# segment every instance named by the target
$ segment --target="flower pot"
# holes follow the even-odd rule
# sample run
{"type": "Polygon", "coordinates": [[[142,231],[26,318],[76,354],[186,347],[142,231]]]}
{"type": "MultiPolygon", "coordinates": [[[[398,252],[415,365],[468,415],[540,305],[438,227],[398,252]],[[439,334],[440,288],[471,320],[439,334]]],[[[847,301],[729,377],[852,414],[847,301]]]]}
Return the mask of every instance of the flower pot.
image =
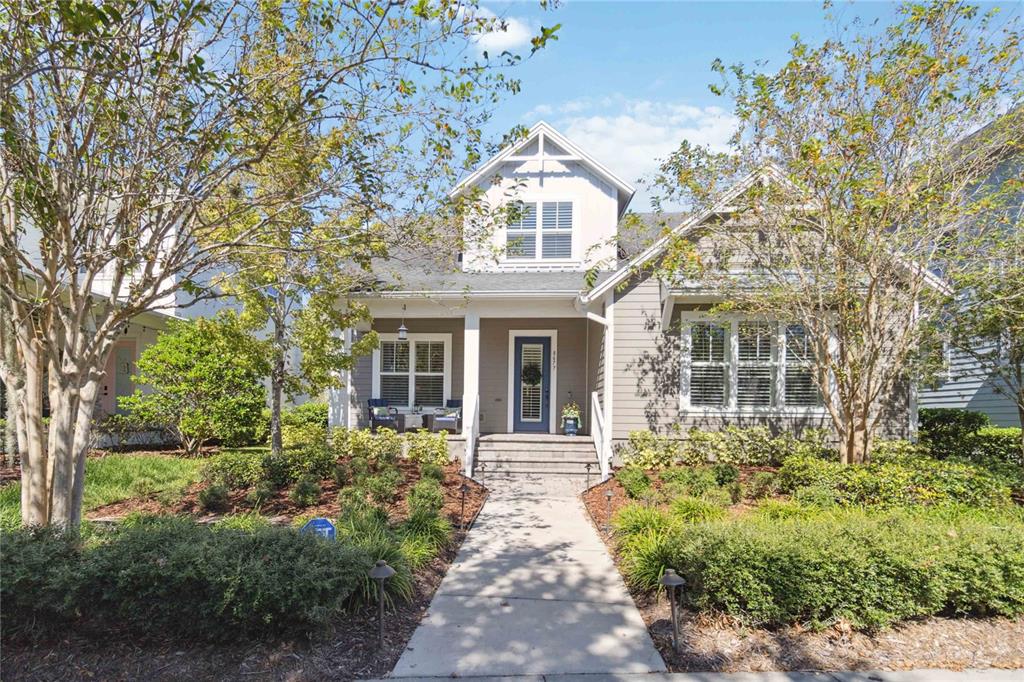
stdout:
{"type": "Polygon", "coordinates": [[[579,419],[574,417],[572,418],[563,418],[562,423],[564,435],[574,436],[578,434],[579,424],[579,419]]]}

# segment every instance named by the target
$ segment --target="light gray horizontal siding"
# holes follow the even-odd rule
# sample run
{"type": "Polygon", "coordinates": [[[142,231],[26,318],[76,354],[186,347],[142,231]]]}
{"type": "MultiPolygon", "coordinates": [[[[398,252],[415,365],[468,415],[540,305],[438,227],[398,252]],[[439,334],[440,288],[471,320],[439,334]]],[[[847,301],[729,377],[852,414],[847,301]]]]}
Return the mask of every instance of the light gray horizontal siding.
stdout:
{"type": "Polygon", "coordinates": [[[1021,426],[1019,415],[1015,404],[1011,399],[997,391],[983,368],[972,358],[962,353],[953,352],[950,361],[950,368],[946,378],[936,386],[922,388],[919,394],[919,406],[925,408],[950,408],[965,409],[984,413],[988,415],[993,424],[1000,426],[1017,427],[1021,426]]]}

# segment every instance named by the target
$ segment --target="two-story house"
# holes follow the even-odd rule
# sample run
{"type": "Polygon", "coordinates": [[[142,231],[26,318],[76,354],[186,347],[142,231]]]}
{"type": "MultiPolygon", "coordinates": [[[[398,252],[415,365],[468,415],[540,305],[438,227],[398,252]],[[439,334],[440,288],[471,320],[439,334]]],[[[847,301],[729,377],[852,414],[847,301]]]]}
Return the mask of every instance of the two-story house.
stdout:
{"type": "MultiPolygon", "coordinates": [[[[461,399],[463,431],[453,439],[469,472],[480,461],[511,472],[517,464],[557,470],[589,460],[608,473],[615,446],[635,430],[766,424],[778,429],[825,425],[827,419],[804,356],[797,352],[803,331],[793,324],[768,324],[738,319],[710,321],[699,312],[708,305],[707,293],[671,289],[638,266],[659,256],[665,239],[625,254],[616,229],[635,190],[614,172],[545,123],[537,123],[526,138],[498,153],[456,187],[453,194],[477,190],[488,205],[519,201],[508,222],[470,244],[451,270],[407,271],[395,285],[360,299],[369,309],[381,343],[371,357],[361,358],[345,378],[347,386],[331,395],[331,420],[334,425],[367,426],[369,399],[383,399],[398,409],[406,426],[418,426],[419,413],[461,399]],[[549,444],[559,438],[561,409],[572,400],[579,404],[582,431],[588,438],[549,444]],[[555,460],[552,450],[576,451],[579,460],[555,460]],[[591,268],[597,271],[596,281],[586,277],[591,268]]],[[[906,435],[911,428],[909,397],[895,414],[892,432],[906,435]]],[[[692,216],[676,229],[694,230],[708,216],[692,216]]],[[[348,339],[367,330],[348,330],[348,339]]]]}

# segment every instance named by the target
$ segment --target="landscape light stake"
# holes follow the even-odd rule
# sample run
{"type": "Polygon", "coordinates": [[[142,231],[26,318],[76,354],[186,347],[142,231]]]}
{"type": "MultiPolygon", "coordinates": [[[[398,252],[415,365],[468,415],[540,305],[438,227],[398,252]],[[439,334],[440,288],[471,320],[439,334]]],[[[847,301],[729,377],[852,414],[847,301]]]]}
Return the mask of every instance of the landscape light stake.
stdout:
{"type": "Polygon", "coordinates": [[[461,495],[460,510],[460,529],[465,530],[466,526],[464,513],[466,496],[469,488],[467,483],[463,482],[460,488],[461,495]]]}
{"type": "Polygon", "coordinates": [[[612,512],[612,502],[613,492],[609,489],[605,492],[606,504],[606,520],[604,526],[604,530],[606,534],[610,532],[610,523],[612,512]]]}
{"type": "Polygon", "coordinates": [[[378,648],[383,650],[384,640],[384,614],[385,582],[397,572],[382,559],[377,561],[374,567],[369,573],[369,577],[378,582],[378,599],[379,603],[378,622],[378,648]]]}
{"type": "Polygon", "coordinates": [[[486,469],[486,462],[481,462],[479,466],[481,481],[480,481],[482,485],[485,485],[486,469]]]}
{"type": "Polygon", "coordinates": [[[679,648],[678,633],[677,598],[676,591],[685,585],[685,580],[676,573],[674,569],[666,568],[660,582],[665,587],[669,594],[671,609],[673,648],[678,655],[679,648]]]}
{"type": "Polygon", "coordinates": [[[590,462],[585,463],[586,477],[586,490],[589,490],[590,486],[590,474],[592,466],[590,462]]]}

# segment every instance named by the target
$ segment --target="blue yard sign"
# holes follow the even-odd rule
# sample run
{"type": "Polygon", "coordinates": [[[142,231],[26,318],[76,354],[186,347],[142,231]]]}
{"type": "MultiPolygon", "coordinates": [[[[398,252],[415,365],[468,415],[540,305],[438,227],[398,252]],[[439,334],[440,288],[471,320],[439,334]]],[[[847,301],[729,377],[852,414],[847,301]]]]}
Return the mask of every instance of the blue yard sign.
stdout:
{"type": "Polygon", "coordinates": [[[331,540],[336,540],[336,531],[335,527],[331,521],[325,518],[314,518],[307,522],[301,529],[300,533],[312,533],[320,537],[331,540]]]}

